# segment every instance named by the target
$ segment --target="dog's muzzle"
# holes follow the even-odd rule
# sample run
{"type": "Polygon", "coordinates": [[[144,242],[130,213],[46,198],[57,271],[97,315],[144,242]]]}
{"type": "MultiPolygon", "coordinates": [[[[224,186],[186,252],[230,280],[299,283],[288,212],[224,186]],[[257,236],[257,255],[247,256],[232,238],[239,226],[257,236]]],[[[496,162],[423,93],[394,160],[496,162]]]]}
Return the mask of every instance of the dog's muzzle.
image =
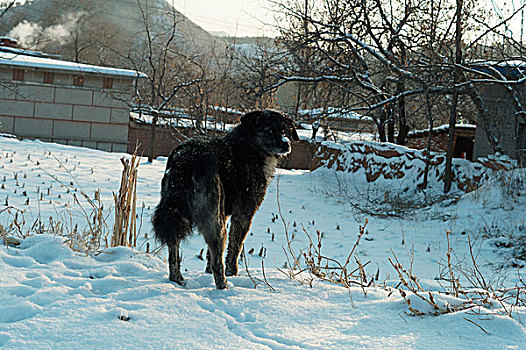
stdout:
{"type": "Polygon", "coordinates": [[[279,150],[276,154],[281,156],[289,154],[291,151],[291,142],[289,138],[285,136],[282,136],[282,141],[281,150],[279,150]]]}

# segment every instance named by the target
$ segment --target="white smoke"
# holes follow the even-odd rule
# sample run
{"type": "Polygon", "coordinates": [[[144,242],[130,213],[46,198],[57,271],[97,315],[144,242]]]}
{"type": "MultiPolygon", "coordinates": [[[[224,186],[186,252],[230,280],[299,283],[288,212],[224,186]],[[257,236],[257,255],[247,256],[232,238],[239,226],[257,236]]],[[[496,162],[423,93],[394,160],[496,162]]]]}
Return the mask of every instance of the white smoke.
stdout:
{"type": "Polygon", "coordinates": [[[42,29],[39,25],[35,23],[31,23],[25,20],[24,20],[12,29],[7,35],[7,36],[17,40],[20,46],[27,48],[33,48],[38,41],[38,39],[41,35],[42,29]]]}
{"type": "Polygon", "coordinates": [[[35,49],[42,45],[51,43],[62,44],[66,43],[71,36],[71,32],[76,25],[83,14],[83,12],[77,12],[61,16],[59,24],[52,25],[45,28],[36,23],[32,23],[25,20],[21,22],[10,31],[7,36],[17,40],[20,46],[27,49],[35,49]]]}

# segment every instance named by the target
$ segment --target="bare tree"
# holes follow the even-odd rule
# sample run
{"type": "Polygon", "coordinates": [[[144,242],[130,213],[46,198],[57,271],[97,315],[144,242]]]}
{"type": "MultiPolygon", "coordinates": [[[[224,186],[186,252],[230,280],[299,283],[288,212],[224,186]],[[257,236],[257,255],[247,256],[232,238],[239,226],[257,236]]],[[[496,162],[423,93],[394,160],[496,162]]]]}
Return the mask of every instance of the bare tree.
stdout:
{"type": "MultiPolygon", "coordinates": [[[[0,20],[10,9],[10,8],[14,6],[15,2],[16,1],[12,1],[7,4],[7,5],[0,13],[0,20]]],[[[4,86],[4,85],[0,80],[0,86],[4,86]]],[[[8,85],[7,88],[10,88],[8,85]]]]}
{"type": "Polygon", "coordinates": [[[180,18],[173,7],[167,8],[172,21],[163,32],[161,28],[155,27],[152,23],[152,17],[148,10],[148,2],[143,3],[139,0],[137,1],[143,22],[146,39],[144,43],[146,51],[146,55],[143,61],[138,64],[134,61],[136,68],[140,69],[148,75],[147,80],[142,89],[138,89],[138,98],[139,104],[147,106],[148,112],[152,116],[151,125],[151,131],[148,161],[151,162],[155,154],[155,136],[157,124],[164,111],[171,103],[180,89],[196,83],[201,79],[196,79],[185,81],[180,80],[180,69],[182,67],[174,62],[181,58],[177,53],[177,48],[173,45],[177,32],[177,25],[180,18]]]}
{"type": "Polygon", "coordinates": [[[15,2],[14,0],[10,2],[9,2],[5,8],[1,10],[0,14],[0,18],[2,18],[10,9],[10,8],[14,6],[15,2]]]}
{"type": "MultiPolygon", "coordinates": [[[[500,150],[499,138],[486,102],[481,96],[480,88],[487,84],[498,84],[506,88],[514,98],[518,114],[525,113],[520,98],[513,89],[525,78],[511,78],[499,73],[487,60],[474,67],[474,54],[483,40],[491,47],[496,47],[500,37],[507,44],[500,50],[492,50],[494,59],[506,60],[511,51],[522,53],[522,45],[505,36],[499,29],[507,24],[518,10],[506,17],[494,19],[484,11],[484,4],[473,0],[423,0],[361,1],[325,0],[308,7],[304,0],[275,1],[276,6],[291,20],[291,26],[283,28],[284,37],[295,45],[302,45],[315,54],[309,56],[308,69],[289,72],[283,71],[278,81],[271,89],[292,82],[316,84],[327,83],[337,92],[332,95],[349,95],[347,102],[338,107],[364,113],[375,119],[381,141],[389,141],[404,144],[409,128],[420,120],[432,127],[433,122],[442,121],[442,114],[433,112],[431,100],[440,105],[449,104],[450,110],[448,165],[449,170],[453,153],[454,129],[459,110],[475,110],[473,121],[482,126],[495,153],[500,150]],[[469,47],[469,58],[465,59],[462,50],[469,47]]],[[[450,181],[446,179],[446,193],[450,181]]],[[[300,60],[300,55],[295,55],[296,60],[300,60]]]]}
{"type": "Polygon", "coordinates": [[[453,91],[451,101],[451,107],[448,132],[447,154],[446,159],[444,179],[444,193],[448,193],[451,189],[452,177],[452,172],[451,168],[452,164],[454,141],[455,137],[455,127],[457,119],[457,114],[459,93],[458,84],[460,83],[462,76],[461,68],[462,60],[462,22],[463,0],[456,0],[455,33],[455,56],[454,79],[453,91]]]}
{"type": "Polygon", "coordinates": [[[301,24],[301,30],[284,30],[285,36],[291,42],[290,47],[302,43],[315,54],[309,56],[309,62],[302,60],[301,65],[309,64],[309,74],[281,76],[281,83],[293,81],[304,83],[328,82],[337,90],[339,95],[348,95],[346,109],[363,111],[374,119],[378,127],[381,140],[385,141],[384,127],[391,126],[388,136],[390,141],[394,141],[394,131],[393,124],[396,120],[399,125],[398,142],[404,143],[408,130],[405,106],[405,99],[411,86],[405,82],[420,83],[420,77],[407,69],[407,53],[409,45],[406,39],[410,20],[417,15],[418,7],[407,2],[399,7],[379,1],[364,1],[352,2],[332,0],[327,0],[308,9],[293,1],[278,4],[287,13],[289,17],[301,24]]]}
{"type": "Polygon", "coordinates": [[[236,73],[236,79],[239,83],[239,86],[244,96],[240,102],[243,110],[247,110],[257,108],[264,108],[273,107],[275,104],[273,93],[268,87],[276,81],[274,76],[278,71],[278,67],[286,63],[284,56],[285,54],[276,47],[271,47],[264,45],[252,46],[251,50],[244,52],[239,52],[236,56],[236,63],[238,66],[236,73]]]}

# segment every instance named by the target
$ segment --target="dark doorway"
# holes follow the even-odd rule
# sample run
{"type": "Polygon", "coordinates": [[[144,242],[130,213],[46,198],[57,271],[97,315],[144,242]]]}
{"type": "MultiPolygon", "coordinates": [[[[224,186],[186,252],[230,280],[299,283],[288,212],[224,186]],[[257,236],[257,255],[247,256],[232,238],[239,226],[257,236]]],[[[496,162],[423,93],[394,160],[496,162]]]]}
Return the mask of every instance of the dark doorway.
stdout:
{"type": "Polygon", "coordinates": [[[466,159],[472,161],[473,153],[474,142],[472,138],[466,137],[457,137],[456,140],[454,148],[453,157],[456,158],[461,158],[466,159]]]}

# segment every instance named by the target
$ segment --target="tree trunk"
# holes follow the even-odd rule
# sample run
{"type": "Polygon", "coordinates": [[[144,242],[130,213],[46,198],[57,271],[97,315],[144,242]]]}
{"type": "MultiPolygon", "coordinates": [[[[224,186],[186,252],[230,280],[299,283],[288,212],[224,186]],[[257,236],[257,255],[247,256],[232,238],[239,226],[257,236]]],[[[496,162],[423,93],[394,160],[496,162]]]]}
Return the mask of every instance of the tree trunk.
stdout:
{"type": "Polygon", "coordinates": [[[387,112],[387,110],[383,109],[378,113],[378,117],[377,119],[375,118],[374,120],[376,124],[378,132],[379,140],[381,142],[385,142],[387,141],[385,129],[386,122],[388,117],[387,112]]]}
{"type": "Polygon", "coordinates": [[[405,101],[404,97],[401,97],[398,102],[399,102],[398,110],[399,114],[399,129],[397,138],[396,143],[400,145],[405,145],[406,143],[406,139],[409,132],[409,127],[407,124],[407,120],[405,110],[405,101]]]}
{"type": "Polygon", "coordinates": [[[456,0],[456,20],[455,43],[455,62],[456,64],[454,70],[454,85],[452,97],[449,124],[449,128],[446,160],[444,178],[444,193],[448,193],[451,189],[452,177],[452,160],[454,148],[455,132],[455,126],[457,118],[457,112],[459,91],[457,85],[461,82],[462,72],[460,66],[462,62],[462,50],[461,46],[462,34],[462,28],[461,17],[463,5],[463,0],[456,0]]]}
{"type": "MultiPolygon", "coordinates": [[[[407,124],[405,99],[402,95],[398,100],[398,118],[399,126],[398,135],[396,143],[400,145],[405,145],[407,136],[409,132],[409,128],[407,124]]],[[[405,83],[404,78],[400,78],[400,79],[397,83],[397,94],[402,94],[405,89],[405,83]]],[[[405,49],[402,43],[400,46],[401,61],[402,65],[406,65],[405,58],[405,49]]]]}
{"type": "Polygon", "coordinates": [[[452,160],[454,148],[455,131],[455,127],[457,116],[458,96],[458,92],[455,88],[452,97],[450,114],[449,123],[449,127],[447,147],[446,160],[444,178],[444,193],[448,193],[451,189],[452,177],[452,160]]]}
{"type": "Polygon", "coordinates": [[[386,142],[385,124],[385,120],[382,118],[380,118],[377,122],[377,128],[380,142],[386,142]]]}
{"type": "Polygon", "coordinates": [[[423,189],[427,188],[428,184],[428,176],[430,164],[431,154],[431,147],[433,127],[433,119],[432,115],[430,97],[427,92],[425,96],[426,100],[426,104],[427,114],[429,124],[429,128],[427,144],[426,155],[426,160],[422,187],[423,189]]]}
{"type": "Polygon", "coordinates": [[[156,127],[158,120],[158,114],[155,114],[152,121],[151,125],[150,142],[150,152],[148,156],[148,162],[152,163],[155,153],[155,148],[154,150],[155,140],[156,127]]]}
{"type": "Polygon", "coordinates": [[[393,116],[393,112],[391,111],[390,111],[388,116],[387,127],[387,141],[391,143],[395,143],[395,132],[393,116]]]}

